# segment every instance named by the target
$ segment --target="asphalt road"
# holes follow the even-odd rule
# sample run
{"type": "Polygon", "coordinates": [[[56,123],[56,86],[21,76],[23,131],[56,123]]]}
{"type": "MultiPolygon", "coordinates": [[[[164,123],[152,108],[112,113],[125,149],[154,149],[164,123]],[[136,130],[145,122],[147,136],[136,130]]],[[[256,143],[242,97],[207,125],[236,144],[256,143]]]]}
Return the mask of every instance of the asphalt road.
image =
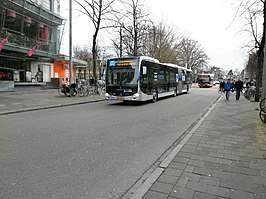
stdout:
{"type": "Polygon", "coordinates": [[[81,198],[92,199],[121,198],[158,160],[177,139],[184,132],[198,119],[219,96],[216,89],[194,89],[191,93],[161,100],[155,103],[146,103],[138,105],[125,104],[120,102],[100,102],[80,105],[0,116],[0,198],[6,199],[29,198],[81,198]]]}

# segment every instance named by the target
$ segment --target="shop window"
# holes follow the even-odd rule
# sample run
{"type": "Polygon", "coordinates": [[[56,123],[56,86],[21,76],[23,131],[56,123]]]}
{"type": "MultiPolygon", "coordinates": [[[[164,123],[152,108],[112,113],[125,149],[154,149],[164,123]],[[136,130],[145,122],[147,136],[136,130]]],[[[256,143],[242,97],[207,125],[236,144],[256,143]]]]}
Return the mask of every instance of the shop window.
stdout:
{"type": "Polygon", "coordinates": [[[0,81],[13,81],[13,70],[8,69],[0,68],[0,81]]]}
{"type": "Polygon", "coordinates": [[[13,12],[15,11],[7,11],[9,10],[6,11],[7,15],[5,21],[5,25],[4,23],[5,28],[18,32],[22,31],[21,30],[21,27],[24,20],[22,16],[16,13],[14,14],[13,12]]]}

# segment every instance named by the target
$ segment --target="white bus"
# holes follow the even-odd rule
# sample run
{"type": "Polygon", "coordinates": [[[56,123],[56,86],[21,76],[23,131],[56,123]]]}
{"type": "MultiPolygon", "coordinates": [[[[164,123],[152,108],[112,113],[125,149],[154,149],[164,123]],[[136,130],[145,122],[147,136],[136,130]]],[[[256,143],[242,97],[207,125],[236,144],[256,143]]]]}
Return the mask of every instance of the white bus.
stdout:
{"type": "Polygon", "coordinates": [[[169,64],[161,63],[157,60],[149,57],[142,56],[138,57],[115,58],[107,60],[106,71],[106,94],[105,96],[106,100],[134,101],[144,101],[151,100],[155,102],[161,97],[168,96],[172,95],[175,96],[182,93],[187,93],[191,87],[192,84],[191,79],[191,70],[173,64],[169,64]]]}

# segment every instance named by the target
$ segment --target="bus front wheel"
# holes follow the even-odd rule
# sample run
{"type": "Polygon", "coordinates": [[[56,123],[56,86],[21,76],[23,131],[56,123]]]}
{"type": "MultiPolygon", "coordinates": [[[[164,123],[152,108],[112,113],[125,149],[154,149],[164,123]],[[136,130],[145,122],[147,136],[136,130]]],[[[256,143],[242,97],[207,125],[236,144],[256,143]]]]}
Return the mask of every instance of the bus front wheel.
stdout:
{"type": "Polygon", "coordinates": [[[178,96],[177,95],[177,88],[175,88],[174,93],[174,97],[178,96]]]}
{"type": "Polygon", "coordinates": [[[154,104],[158,99],[158,94],[156,89],[153,89],[152,91],[153,99],[152,100],[154,104]]]}

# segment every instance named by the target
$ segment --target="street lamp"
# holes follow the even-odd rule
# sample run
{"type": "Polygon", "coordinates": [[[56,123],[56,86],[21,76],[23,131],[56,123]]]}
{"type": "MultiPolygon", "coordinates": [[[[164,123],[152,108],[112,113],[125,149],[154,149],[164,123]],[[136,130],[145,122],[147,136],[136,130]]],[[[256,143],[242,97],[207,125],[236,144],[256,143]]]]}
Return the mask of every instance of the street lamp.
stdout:
{"type": "Polygon", "coordinates": [[[69,73],[70,82],[70,86],[72,82],[72,61],[73,63],[72,58],[72,0],[69,0],[69,69],[70,75],[69,73]]]}

